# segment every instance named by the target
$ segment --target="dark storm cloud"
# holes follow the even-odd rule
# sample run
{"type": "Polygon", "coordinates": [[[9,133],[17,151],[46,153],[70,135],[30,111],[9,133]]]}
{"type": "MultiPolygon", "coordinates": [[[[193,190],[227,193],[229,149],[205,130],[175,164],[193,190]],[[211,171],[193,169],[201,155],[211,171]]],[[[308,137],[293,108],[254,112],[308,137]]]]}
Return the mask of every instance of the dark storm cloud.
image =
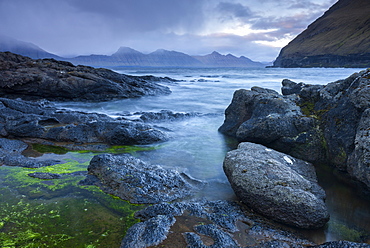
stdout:
{"type": "Polygon", "coordinates": [[[193,30],[201,27],[203,17],[202,6],[203,1],[199,0],[187,0],[185,1],[179,0],[107,0],[103,1],[99,0],[65,0],[69,5],[79,11],[99,16],[111,25],[118,27],[124,30],[137,31],[137,32],[144,31],[175,29],[180,29],[193,30]]]}
{"type": "Polygon", "coordinates": [[[275,41],[281,38],[292,37],[300,32],[333,4],[336,0],[223,0],[71,0],[0,0],[0,33],[24,41],[31,42],[50,52],[63,56],[87,54],[110,54],[114,52],[121,46],[130,46],[141,51],[150,52],[160,48],[194,54],[205,54],[215,50],[222,52],[249,56],[256,60],[254,55],[270,54],[272,50],[277,53],[277,49],[258,44],[254,41],[275,41]],[[254,33],[232,31],[242,29],[248,27],[259,30],[254,33]]]}
{"type": "Polygon", "coordinates": [[[220,13],[230,17],[245,18],[249,18],[253,16],[254,15],[250,8],[239,3],[220,2],[217,6],[216,8],[220,13]]]}

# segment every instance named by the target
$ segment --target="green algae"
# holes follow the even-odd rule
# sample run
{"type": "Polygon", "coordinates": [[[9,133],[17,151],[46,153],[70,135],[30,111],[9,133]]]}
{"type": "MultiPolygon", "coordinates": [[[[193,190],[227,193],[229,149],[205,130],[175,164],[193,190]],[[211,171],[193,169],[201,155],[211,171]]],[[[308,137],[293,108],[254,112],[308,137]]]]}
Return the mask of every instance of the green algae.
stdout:
{"type": "MultiPolygon", "coordinates": [[[[78,184],[85,176],[89,162],[94,155],[99,154],[88,151],[74,152],[60,153],[64,160],[62,163],[51,166],[39,168],[29,168],[0,166],[0,197],[7,200],[0,202],[0,247],[85,247],[118,247],[128,228],[139,221],[133,216],[135,212],[144,207],[140,205],[134,205],[120,199],[104,193],[97,186],[82,186],[78,184]],[[33,172],[50,173],[57,173],[62,175],[61,179],[44,180],[27,176],[33,172]],[[75,174],[70,173],[83,172],[75,174]]],[[[128,153],[135,154],[139,151],[144,151],[156,149],[156,147],[126,147],[114,147],[110,148],[111,153],[128,153]]],[[[44,146],[42,151],[48,153],[50,146],[44,146]]]]}
{"type": "Polygon", "coordinates": [[[7,200],[0,202],[0,242],[0,247],[118,247],[128,228],[138,221],[134,217],[134,213],[143,206],[133,205],[104,193],[95,186],[79,186],[78,183],[84,176],[69,177],[65,179],[45,180],[28,177],[27,173],[33,170],[22,168],[1,166],[0,171],[0,178],[5,178],[1,185],[0,194],[1,198],[7,200]],[[44,181],[53,183],[46,185],[44,181]],[[23,180],[24,184],[19,185],[23,180]]]}
{"type": "Polygon", "coordinates": [[[43,153],[47,153],[62,154],[66,154],[68,151],[68,149],[64,148],[65,147],[51,145],[47,145],[35,143],[33,144],[32,145],[32,149],[38,152],[43,153]]]}

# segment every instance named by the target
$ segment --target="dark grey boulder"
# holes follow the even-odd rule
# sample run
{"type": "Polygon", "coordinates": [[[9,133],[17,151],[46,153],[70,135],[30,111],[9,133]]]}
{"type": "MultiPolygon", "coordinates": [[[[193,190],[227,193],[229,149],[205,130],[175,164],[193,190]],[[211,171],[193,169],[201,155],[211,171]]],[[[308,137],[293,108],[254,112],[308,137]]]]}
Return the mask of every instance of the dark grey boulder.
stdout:
{"type": "Polygon", "coordinates": [[[154,245],[161,247],[213,247],[217,248],[232,247],[274,247],[272,246],[260,246],[267,242],[283,245],[275,247],[304,247],[309,245],[313,245],[313,243],[298,237],[294,234],[279,227],[266,220],[262,219],[258,216],[242,209],[239,205],[234,202],[222,201],[198,201],[196,202],[183,202],[154,204],[138,212],[134,215],[142,221],[136,224],[129,229],[121,244],[121,248],[136,247],[148,247],[154,245]]]}
{"type": "Polygon", "coordinates": [[[184,173],[180,173],[175,170],[164,169],[158,165],[152,165],[130,155],[126,154],[121,155],[101,154],[93,157],[88,168],[88,174],[96,176],[99,180],[98,185],[106,192],[117,196],[132,203],[148,203],[150,204],[164,202],[170,202],[175,200],[184,198],[193,194],[203,186],[202,182],[192,179],[184,173]]]}
{"type": "Polygon", "coordinates": [[[323,226],[329,219],[329,214],[326,206],[324,202],[325,198],[325,192],[318,184],[314,168],[311,164],[276,151],[258,144],[244,142],[238,145],[238,149],[227,153],[224,162],[224,170],[237,196],[248,206],[260,213],[272,219],[283,223],[301,228],[318,228],[323,226]]]}
{"type": "Polygon", "coordinates": [[[44,102],[33,102],[0,98],[0,136],[18,139],[31,138],[36,138],[53,142],[57,145],[63,144],[68,145],[68,149],[73,149],[79,145],[86,144],[99,143],[111,145],[120,145],[149,144],[162,141],[166,141],[168,137],[166,133],[147,124],[115,119],[103,114],[85,113],[74,111],[58,109],[48,105],[44,102]],[[74,143],[74,148],[67,144],[74,143]]]}
{"type": "Polygon", "coordinates": [[[363,184],[369,189],[370,175],[368,169],[370,149],[368,139],[368,113],[370,106],[370,68],[363,71],[356,73],[345,79],[330,83],[326,85],[312,85],[301,83],[295,83],[287,79],[283,80],[282,95],[275,93],[254,88],[250,90],[239,90],[235,92],[232,102],[226,110],[224,124],[218,129],[223,133],[235,137],[241,142],[247,141],[261,144],[310,162],[318,163],[325,162],[343,171],[348,172],[350,176],[363,184]]]}
{"type": "Polygon", "coordinates": [[[250,142],[259,143],[280,151],[290,154],[295,157],[305,159],[309,161],[322,161],[325,153],[322,140],[322,136],[320,131],[317,127],[319,123],[316,119],[309,116],[304,116],[296,102],[298,98],[287,96],[283,96],[274,91],[254,87],[250,90],[239,90],[235,92],[231,103],[225,112],[225,120],[219,131],[228,135],[236,137],[241,142],[250,142]]]}
{"type": "Polygon", "coordinates": [[[115,99],[139,97],[149,95],[161,95],[170,93],[169,88],[158,84],[158,82],[174,82],[169,78],[141,77],[120,74],[107,69],[84,66],[75,66],[68,62],[51,59],[34,60],[26,57],[8,52],[0,52],[0,96],[11,98],[21,98],[27,100],[43,99],[63,101],[105,101],[115,99]]]}
{"type": "Polygon", "coordinates": [[[354,177],[358,180],[366,185],[370,190],[370,107],[362,114],[357,130],[355,140],[355,146],[354,150],[351,154],[348,159],[347,167],[347,171],[354,177]]]}

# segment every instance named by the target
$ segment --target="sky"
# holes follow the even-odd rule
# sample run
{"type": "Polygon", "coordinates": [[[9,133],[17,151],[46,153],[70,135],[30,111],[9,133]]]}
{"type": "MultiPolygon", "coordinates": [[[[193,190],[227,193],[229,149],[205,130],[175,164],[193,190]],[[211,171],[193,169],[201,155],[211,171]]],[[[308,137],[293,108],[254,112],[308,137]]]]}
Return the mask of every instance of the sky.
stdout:
{"type": "Polygon", "coordinates": [[[149,53],[159,49],[173,50],[193,55],[205,55],[215,51],[225,54],[230,53],[237,56],[245,56],[256,61],[273,61],[284,46],[333,5],[337,0],[184,0],[0,0],[0,34],[8,36],[19,40],[33,43],[45,50],[60,56],[69,57],[80,55],[99,54],[110,55],[117,51],[119,47],[130,47],[144,53],[149,53]]]}

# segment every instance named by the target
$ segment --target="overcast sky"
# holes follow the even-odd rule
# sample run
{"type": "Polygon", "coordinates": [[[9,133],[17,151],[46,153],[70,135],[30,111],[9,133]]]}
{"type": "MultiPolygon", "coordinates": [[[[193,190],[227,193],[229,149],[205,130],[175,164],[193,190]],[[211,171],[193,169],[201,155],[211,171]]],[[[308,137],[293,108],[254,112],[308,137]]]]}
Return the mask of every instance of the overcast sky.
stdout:
{"type": "Polygon", "coordinates": [[[71,56],[85,54],[112,54],[122,46],[127,46],[145,53],[153,52],[158,49],[175,50],[193,55],[204,55],[216,51],[224,54],[231,53],[238,56],[244,55],[256,61],[271,61],[276,58],[281,48],[285,45],[334,4],[337,0],[184,0],[0,0],[0,34],[9,36],[22,41],[32,42],[47,51],[62,56],[71,56]]]}

